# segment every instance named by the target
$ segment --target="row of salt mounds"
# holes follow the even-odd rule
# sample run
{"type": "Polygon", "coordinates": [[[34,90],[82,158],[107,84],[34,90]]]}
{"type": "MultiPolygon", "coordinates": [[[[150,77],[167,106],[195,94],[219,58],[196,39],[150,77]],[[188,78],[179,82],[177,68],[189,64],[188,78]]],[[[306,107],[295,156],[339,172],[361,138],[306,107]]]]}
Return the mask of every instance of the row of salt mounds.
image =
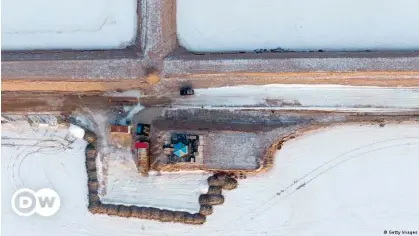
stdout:
{"type": "Polygon", "coordinates": [[[187,212],[166,210],[157,208],[149,207],[127,206],[123,205],[105,204],[97,203],[99,204],[95,204],[94,213],[105,214],[112,216],[116,216],[128,218],[132,217],[137,218],[152,220],[157,220],[163,222],[174,222],[190,224],[203,224],[206,220],[205,216],[198,213],[192,214],[187,212]]]}
{"type": "Polygon", "coordinates": [[[224,173],[218,173],[211,176],[209,177],[207,181],[209,186],[220,187],[225,190],[231,190],[237,188],[238,184],[237,180],[235,179],[229,175],[224,173]]]}
{"type": "Polygon", "coordinates": [[[217,173],[212,176],[208,177],[207,181],[209,186],[207,194],[201,194],[198,200],[200,205],[200,214],[207,216],[213,214],[213,205],[219,205],[224,203],[224,197],[222,194],[222,189],[231,190],[237,188],[238,184],[237,180],[231,176],[224,173],[217,173]]]}
{"type": "Polygon", "coordinates": [[[174,211],[150,207],[144,207],[108,204],[102,204],[98,195],[99,181],[98,183],[96,168],[96,155],[97,157],[96,143],[89,143],[86,148],[85,155],[86,153],[86,167],[88,178],[88,195],[89,203],[88,208],[91,213],[96,214],[106,214],[110,216],[116,216],[128,218],[132,217],[137,218],[153,220],[157,220],[163,222],[175,222],[189,224],[203,224],[206,220],[205,215],[198,213],[192,214],[188,212],[178,211],[174,211]]]}

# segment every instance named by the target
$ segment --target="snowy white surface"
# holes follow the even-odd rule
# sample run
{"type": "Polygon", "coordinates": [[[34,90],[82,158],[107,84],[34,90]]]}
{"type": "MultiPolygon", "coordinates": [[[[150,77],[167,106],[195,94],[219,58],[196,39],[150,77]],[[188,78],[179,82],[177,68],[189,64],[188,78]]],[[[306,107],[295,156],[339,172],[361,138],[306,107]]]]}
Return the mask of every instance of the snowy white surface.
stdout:
{"type": "Polygon", "coordinates": [[[137,0],[62,0],[2,0],[2,50],[58,49],[109,49],[124,48],[129,45],[132,45],[136,36],[137,28],[137,0]]]}
{"type": "Polygon", "coordinates": [[[419,1],[415,0],[370,0],[366,1],[360,0],[301,0],[297,1],[283,0],[263,0],[259,1],[251,0],[177,0],[177,31],[180,45],[191,51],[207,51],[211,52],[226,51],[252,51],[258,49],[273,49],[280,48],[288,50],[364,50],[419,49],[419,16],[416,11],[419,7],[419,1]]]}
{"type": "MultiPolygon", "coordinates": [[[[387,125],[383,127],[364,125],[346,125],[311,132],[286,143],[276,157],[274,168],[267,173],[240,181],[238,189],[225,192],[226,200],[224,204],[215,208],[215,213],[209,217],[203,226],[195,226],[93,215],[88,213],[86,207],[87,181],[84,166],[84,142],[78,139],[72,145],[73,149],[57,153],[34,152],[35,148],[2,147],[2,236],[22,235],[43,236],[104,235],[145,235],[150,236],[173,235],[232,235],[243,236],[270,235],[274,236],[289,235],[297,236],[316,235],[359,235],[363,236],[382,235],[384,230],[418,230],[419,214],[419,191],[417,166],[419,166],[419,124],[387,125]],[[51,218],[43,218],[39,216],[20,217],[13,213],[10,204],[12,193],[20,187],[34,188],[51,187],[59,192],[62,202],[62,209],[51,218]],[[306,183],[305,187],[295,191],[302,183],[306,183]]],[[[15,137],[43,137],[42,132],[34,135],[31,130],[23,129],[18,133],[2,128],[2,136],[15,137]]],[[[63,137],[66,132],[59,131],[57,135],[63,137]]]]}
{"type": "Polygon", "coordinates": [[[138,172],[135,164],[132,159],[120,158],[114,158],[108,162],[106,194],[100,199],[105,203],[145,206],[161,208],[173,210],[187,211],[191,213],[195,213],[199,211],[199,207],[198,199],[199,195],[207,192],[208,186],[206,179],[210,176],[203,172],[184,172],[162,173],[159,175],[152,175],[148,177],[142,177],[138,172]]]}
{"type": "Polygon", "coordinates": [[[368,87],[361,87],[334,85],[287,85],[271,84],[273,85],[253,86],[237,86],[202,89],[195,89],[195,96],[190,96],[177,98],[174,102],[172,106],[217,107],[223,106],[232,107],[238,107],[249,106],[258,107],[263,106],[283,109],[340,110],[360,110],[364,111],[371,110],[378,110],[394,111],[408,109],[419,109],[419,88],[390,88],[368,87]]]}
{"type": "MultiPolygon", "coordinates": [[[[105,148],[100,149],[99,154],[97,158],[98,178],[102,184],[100,190],[102,203],[144,206],[153,207],[182,211],[187,211],[191,213],[195,213],[199,211],[200,206],[198,200],[199,195],[207,192],[208,188],[207,179],[210,174],[200,171],[177,172],[167,173],[163,172],[159,173],[150,173],[150,177],[142,177],[138,171],[134,161],[133,155],[129,149],[122,149],[110,146],[105,139],[103,144],[105,148]]],[[[96,117],[95,121],[100,122],[96,117]]]]}

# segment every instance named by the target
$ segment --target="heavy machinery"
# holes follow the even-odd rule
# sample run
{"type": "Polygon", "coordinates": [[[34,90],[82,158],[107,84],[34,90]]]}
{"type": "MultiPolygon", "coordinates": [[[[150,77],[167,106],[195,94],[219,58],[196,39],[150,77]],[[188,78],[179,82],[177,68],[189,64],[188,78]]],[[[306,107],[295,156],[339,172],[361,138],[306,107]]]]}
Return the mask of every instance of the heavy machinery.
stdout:
{"type": "Polygon", "coordinates": [[[135,135],[135,140],[133,148],[133,151],[135,155],[135,162],[138,170],[141,174],[145,176],[147,175],[150,168],[150,145],[149,141],[150,131],[150,125],[148,124],[138,123],[136,128],[135,135]]]}
{"type": "Polygon", "coordinates": [[[149,142],[144,142],[138,141],[134,143],[135,155],[135,162],[138,170],[141,174],[145,176],[147,175],[150,168],[150,160],[149,153],[150,147],[149,142]]]}

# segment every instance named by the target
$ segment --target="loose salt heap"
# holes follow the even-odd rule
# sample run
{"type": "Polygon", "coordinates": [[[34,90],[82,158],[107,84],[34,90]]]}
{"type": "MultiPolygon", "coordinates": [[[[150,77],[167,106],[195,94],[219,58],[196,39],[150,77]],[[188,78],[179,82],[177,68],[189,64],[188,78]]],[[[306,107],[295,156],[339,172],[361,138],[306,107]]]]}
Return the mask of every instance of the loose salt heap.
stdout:
{"type": "Polygon", "coordinates": [[[71,124],[70,123],[69,129],[69,133],[70,133],[75,137],[79,139],[83,139],[83,138],[85,134],[85,130],[82,128],[78,126],[71,124]]]}

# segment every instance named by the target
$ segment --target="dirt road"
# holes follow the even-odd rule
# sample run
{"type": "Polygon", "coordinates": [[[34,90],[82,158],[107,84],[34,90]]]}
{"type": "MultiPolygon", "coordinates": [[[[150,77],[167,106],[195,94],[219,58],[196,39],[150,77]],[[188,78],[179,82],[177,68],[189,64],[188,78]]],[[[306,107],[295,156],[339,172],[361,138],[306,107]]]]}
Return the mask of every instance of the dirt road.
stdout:
{"type": "Polygon", "coordinates": [[[1,104],[2,106],[1,111],[4,112],[20,113],[31,112],[37,113],[38,112],[49,112],[53,111],[66,112],[71,112],[78,108],[86,106],[89,107],[94,107],[100,109],[102,108],[105,109],[110,107],[106,97],[94,95],[94,96],[61,95],[59,94],[43,94],[21,93],[2,93],[2,97],[1,104]]]}

